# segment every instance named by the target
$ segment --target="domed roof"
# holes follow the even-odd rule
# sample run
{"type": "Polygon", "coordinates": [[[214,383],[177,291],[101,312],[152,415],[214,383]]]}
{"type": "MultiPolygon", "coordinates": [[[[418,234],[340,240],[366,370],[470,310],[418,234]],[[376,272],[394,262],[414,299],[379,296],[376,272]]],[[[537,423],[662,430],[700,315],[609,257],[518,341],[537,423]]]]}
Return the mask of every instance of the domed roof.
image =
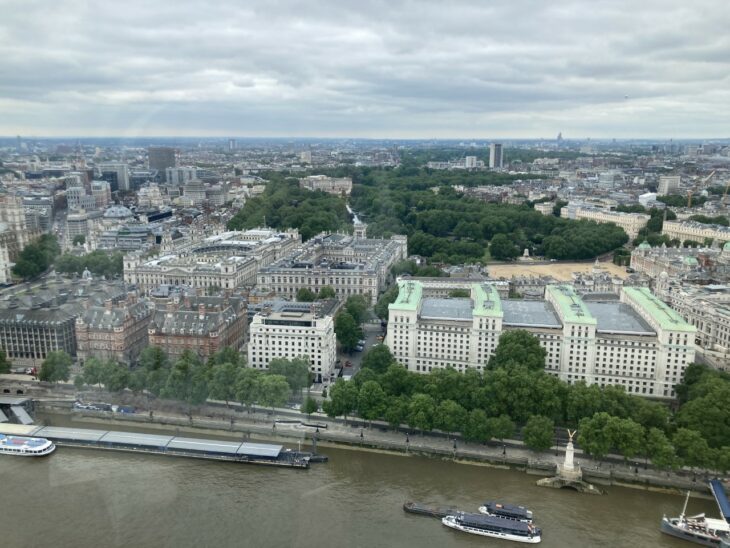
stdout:
{"type": "Polygon", "coordinates": [[[723,249],[725,251],[730,251],[730,241],[729,241],[724,244],[723,249]]]}
{"type": "Polygon", "coordinates": [[[651,245],[645,240],[637,247],[640,249],[650,249],[651,247],[651,245]]]}
{"type": "Polygon", "coordinates": [[[108,208],[104,213],[104,218],[126,218],[134,216],[131,210],[124,206],[119,205],[115,205],[108,208]]]}

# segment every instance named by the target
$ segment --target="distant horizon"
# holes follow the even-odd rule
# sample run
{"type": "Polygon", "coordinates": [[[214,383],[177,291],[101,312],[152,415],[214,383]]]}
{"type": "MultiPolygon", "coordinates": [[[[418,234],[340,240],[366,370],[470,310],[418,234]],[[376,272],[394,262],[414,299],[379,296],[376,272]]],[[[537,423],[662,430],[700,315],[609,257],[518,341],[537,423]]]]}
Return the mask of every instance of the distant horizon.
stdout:
{"type": "Polygon", "coordinates": [[[205,138],[241,134],[255,138],[404,140],[483,139],[486,134],[497,140],[548,139],[558,135],[628,140],[711,139],[704,136],[727,134],[730,127],[730,41],[726,40],[730,11],[725,0],[702,0],[700,7],[680,0],[615,0],[608,2],[509,0],[470,0],[370,3],[283,0],[279,2],[220,0],[214,4],[193,0],[186,2],[134,0],[85,4],[69,0],[5,1],[0,22],[0,47],[8,53],[0,57],[0,134],[58,137],[119,135],[205,138]]]}
{"type": "MultiPolygon", "coordinates": [[[[0,140],[16,141],[19,136],[23,140],[62,140],[66,139],[85,140],[103,139],[114,140],[195,140],[205,139],[212,140],[227,140],[231,139],[245,141],[265,140],[324,141],[376,141],[443,142],[464,143],[469,141],[486,143],[499,142],[520,142],[557,141],[557,136],[549,137],[540,136],[534,137],[472,137],[468,136],[460,137],[395,137],[327,136],[257,135],[249,136],[220,134],[200,135],[137,135],[133,136],[113,135],[31,135],[16,134],[12,135],[0,135],[0,140]]],[[[730,136],[726,137],[602,137],[587,136],[583,137],[563,137],[562,141],[567,143],[584,142],[649,142],[665,143],[690,142],[730,142],[730,136]]]]}

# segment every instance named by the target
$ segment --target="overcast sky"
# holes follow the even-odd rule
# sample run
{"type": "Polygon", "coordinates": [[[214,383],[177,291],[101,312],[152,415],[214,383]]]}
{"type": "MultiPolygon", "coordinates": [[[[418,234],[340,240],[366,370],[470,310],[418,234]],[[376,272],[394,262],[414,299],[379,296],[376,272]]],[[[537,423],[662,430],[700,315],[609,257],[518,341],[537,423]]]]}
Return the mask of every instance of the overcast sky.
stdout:
{"type": "Polygon", "coordinates": [[[553,137],[561,130],[566,137],[730,137],[730,0],[610,0],[502,0],[414,2],[366,1],[137,0],[0,0],[0,135],[206,136],[286,136],[430,138],[553,137]]]}

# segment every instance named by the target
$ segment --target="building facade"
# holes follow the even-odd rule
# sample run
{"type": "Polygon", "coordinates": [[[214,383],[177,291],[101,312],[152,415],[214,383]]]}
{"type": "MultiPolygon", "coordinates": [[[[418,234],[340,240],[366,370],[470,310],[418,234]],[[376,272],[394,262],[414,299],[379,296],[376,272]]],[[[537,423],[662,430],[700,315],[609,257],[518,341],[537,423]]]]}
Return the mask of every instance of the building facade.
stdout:
{"type": "Polygon", "coordinates": [[[730,286],[717,284],[712,284],[700,286],[683,282],[662,272],[657,281],[656,288],[656,295],[679,313],[687,322],[696,327],[696,344],[705,361],[719,369],[730,371],[730,286]]]}
{"type": "Polygon", "coordinates": [[[730,227],[726,227],[721,225],[713,225],[701,223],[694,221],[670,221],[668,220],[663,222],[662,233],[672,239],[676,239],[682,242],[689,240],[701,244],[708,242],[724,243],[730,241],[730,227]]]}
{"type": "Polygon", "coordinates": [[[297,230],[281,232],[270,229],[254,229],[246,231],[230,231],[203,239],[186,251],[144,260],[139,253],[126,255],[124,259],[124,280],[137,285],[145,291],[161,285],[185,285],[196,288],[214,288],[230,291],[241,286],[254,285],[259,270],[291,252],[302,242],[297,230]]]}
{"type": "Polygon", "coordinates": [[[225,347],[241,350],[245,342],[247,319],[245,303],[243,299],[234,297],[199,297],[174,297],[155,311],[148,327],[149,345],[161,347],[171,359],[176,360],[184,351],[190,351],[196,354],[202,359],[206,359],[225,347]]]}
{"type": "Polygon", "coordinates": [[[253,368],[266,369],[272,359],[281,358],[289,359],[305,357],[309,360],[311,373],[315,375],[315,381],[334,378],[336,358],[336,336],[334,330],[333,309],[337,302],[303,303],[276,301],[270,306],[264,306],[263,310],[255,314],[250,325],[250,340],[248,344],[248,362],[253,368]]]}
{"type": "Polygon", "coordinates": [[[332,194],[339,195],[350,195],[352,188],[352,179],[344,177],[342,178],[335,178],[322,175],[312,175],[299,180],[300,187],[313,191],[318,190],[332,194]]]}
{"type": "Polygon", "coordinates": [[[92,357],[104,360],[111,360],[130,365],[135,364],[143,349],[148,346],[148,328],[152,315],[152,308],[145,302],[140,300],[131,292],[127,299],[116,304],[110,299],[106,300],[103,306],[90,306],[87,302],[82,313],[75,320],[75,330],[77,345],[77,357],[81,363],[92,357]]]}
{"type": "Polygon", "coordinates": [[[628,213],[604,210],[579,204],[572,204],[562,207],[560,217],[576,220],[585,219],[594,221],[600,223],[611,223],[622,228],[631,239],[636,238],[640,230],[645,227],[650,219],[650,215],[635,213],[628,213]]]}
{"type": "Polygon", "coordinates": [[[657,196],[665,196],[670,194],[677,193],[679,190],[681,180],[681,176],[660,176],[657,191],[657,196]]]}
{"type": "Polygon", "coordinates": [[[620,300],[591,301],[582,299],[570,285],[551,285],[546,288],[544,300],[502,300],[491,283],[472,283],[470,298],[432,297],[419,281],[399,281],[399,298],[389,306],[389,326],[386,342],[397,361],[412,371],[427,373],[436,368],[451,366],[462,372],[470,368],[483,371],[496,348],[501,334],[509,329],[524,329],[536,336],[546,351],[545,371],[569,383],[583,381],[590,384],[623,386],[628,393],[658,398],[674,398],[674,386],[680,382],[685,368],[695,358],[694,328],[645,288],[623,288],[620,300]]]}
{"type": "Polygon", "coordinates": [[[405,236],[393,235],[390,240],[368,239],[358,239],[348,235],[323,233],[309,240],[294,252],[267,267],[260,270],[257,276],[257,285],[272,289],[279,295],[292,300],[300,288],[307,288],[316,293],[325,285],[333,288],[337,297],[343,300],[352,295],[364,295],[371,304],[375,304],[380,292],[384,290],[391,266],[397,262],[407,257],[407,240],[405,236]]]}
{"type": "Polygon", "coordinates": [[[0,346],[14,365],[21,366],[39,367],[50,351],[63,350],[72,356],[76,355],[77,348],[76,327],[76,319],[83,311],[87,305],[98,306],[109,300],[113,303],[123,300],[127,297],[127,290],[121,282],[92,281],[88,275],[82,280],[74,280],[59,278],[46,280],[39,286],[24,284],[15,287],[13,291],[0,301],[0,346]]]}

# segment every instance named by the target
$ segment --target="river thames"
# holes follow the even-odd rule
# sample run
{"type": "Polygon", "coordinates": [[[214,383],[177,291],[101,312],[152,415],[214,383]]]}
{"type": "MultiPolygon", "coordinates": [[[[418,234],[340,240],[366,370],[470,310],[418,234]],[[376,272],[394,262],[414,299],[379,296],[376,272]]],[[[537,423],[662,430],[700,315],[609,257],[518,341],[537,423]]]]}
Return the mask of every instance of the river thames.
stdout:
{"type": "MultiPolygon", "coordinates": [[[[657,528],[663,514],[674,515],[680,513],[684,497],[609,486],[604,497],[536,487],[536,477],[520,472],[424,458],[325,448],[331,462],[304,471],[189,459],[59,447],[49,458],[0,457],[3,508],[0,512],[0,531],[2,547],[262,547],[438,547],[515,546],[519,544],[461,533],[442,526],[437,519],[407,514],[402,509],[403,501],[414,500],[474,511],[486,499],[498,499],[526,505],[534,511],[537,525],[543,528],[543,547],[679,547],[692,545],[662,535],[657,528]]],[[[718,514],[714,501],[691,498],[688,513],[718,514]]]]}

